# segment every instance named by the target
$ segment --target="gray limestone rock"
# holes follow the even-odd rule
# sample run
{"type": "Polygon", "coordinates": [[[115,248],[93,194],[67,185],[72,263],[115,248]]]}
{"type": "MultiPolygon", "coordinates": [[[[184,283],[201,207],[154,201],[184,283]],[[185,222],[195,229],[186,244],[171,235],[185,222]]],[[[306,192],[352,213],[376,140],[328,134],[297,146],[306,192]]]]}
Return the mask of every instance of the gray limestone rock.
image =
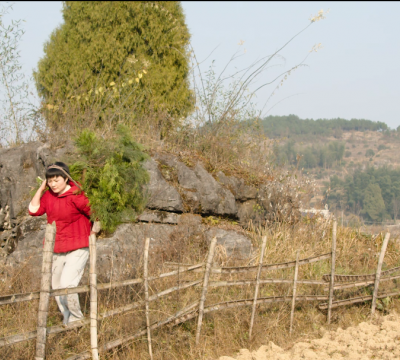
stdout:
{"type": "Polygon", "coordinates": [[[174,224],[178,224],[181,215],[175,213],[160,211],[156,211],[158,210],[153,211],[145,210],[139,217],[138,215],[138,220],[142,222],[155,223],[174,224]]]}
{"type": "Polygon", "coordinates": [[[148,199],[147,208],[152,209],[168,211],[173,212],[183,212],[184,209],[182,199],[180,195],[177,190],[164,179],[159,169],[158,170],[158,165],[153,159],[149,159],[144,163],[144,167],[148,172],[150,176],[150,181],[147,185],[147,193],[148,199]]]}
{"type": "Polygon", "coordinates": [[[0,208],[5,208],[8,204],[9,208],[11,221],[15,221],[16,217],[27,213],[27,209],[30,199],[30,186],[35,186],[35,178],[39,175],[43,176],[44,165],[37,161],[37,156],[36,152],[41,143],[37,142],[32,142],[18,147],[6,149],[0,149],[0,208]]]}
{"type": "Polygon", "coordinates": [[[229,189],[231,190],[237,200],[241,202],[257,198],[258,190],[251,186],[246,185],[243,179],[239,179],[235,177],[231,176],[226,176],[221,170],[217,174],[217,179],[220,183],[225,185],[229,189]]]}
{"type": "Polygon", "coordinates": [[[179,184],[181,193],[186,203],[190,208],[192,212],[204,214],[212,214],[226,216],[232,216],[236,217],[237,213],[235,198],[229,190],[223,187],[204,169],[200,163],[197,163],[193,170],[171,155],[161,155],[155,156],[156,158],[162,164],[171,168],[176,174],[177,180],[179,184]]]}
{"type": "Polygon", "coordinates": [[[232,230],[227,230],[216,228],[212,228],[206,232],[206,237],[210,242],[213,237],[217,237],[217,244],[220,244],[225,247],[227,256],[239,259],[248,259],[251,255],[252,251],[252,247],[251,240],[245,236],[236,232],[232,230]]]}

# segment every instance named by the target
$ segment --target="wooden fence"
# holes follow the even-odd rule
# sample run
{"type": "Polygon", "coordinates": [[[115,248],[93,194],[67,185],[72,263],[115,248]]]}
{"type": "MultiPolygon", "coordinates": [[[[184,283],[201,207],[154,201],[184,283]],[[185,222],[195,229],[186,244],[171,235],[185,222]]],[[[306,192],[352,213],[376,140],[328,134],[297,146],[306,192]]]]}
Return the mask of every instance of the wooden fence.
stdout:
{"type": "Polygon", "coordinates": [[[322,310],[327,310],[327,322],[330,323],[332,309],[343,306],[372,300],[371,316],[375,313],[376,299],[400,295],[400,291],[382,294],[378,293],[380,282],[398,279],[400,275],[390,275],[400,270],[400,266],[381,272],[382,265],[390,234],[385,235],[375,275],[335,275],[336,249],[336,232],[337,224],[334,220],[332,232],[332,252],[300,260],[298,251],[295,261],[277,264],[263,264],[263,258],[267,241],[266,237],[262,238],[259,264],[252,266],[226,267],[212,267],[217,239],[212,238],[206,263],[182,266],[177,264],[178,269],[155,276],[148,275],[149,248],[150,239],[145,238],[143,278],[133,279],[97,285],[95,235],[90,236],[90,267],[89,276],[90,284],[73,288],[50,290],[51,266],[55,234],[55,224],[47,224],[43,257],[41,290],[37,292],[0,296],[0,305],[4,305],[39,299],[39,305],[37,329],[38,330],[0,338],[0,347],[36,339],[36,360],[45,359],[46,335],[59,333],[90,324],[91,350],[68,358],[68,360],[89,359],[99,359],[99,353],[103,353],[116,347],[140,337],[147,336],[149,356],[153,359],[151,335],[152,331],[167,324],[174,326],[197,317],[196,344],[200,341],[203,315],[211,312],[244,306],[252,306],[249,334],[251,338],[257,305],[291,301],[290,332],[292,331],[295,305],[296,301],[325,301],[317,306],[322,310]],[[51,296],[90,292],[90,318],[75,322],[66,326],[56,326],[46,327],[49,300],[51,296]],[[106,343],[99,347],[97,343],[97,321],[145,306],[146,327],[137,332],[106,343]],[[168,294],[193,287],[201,287],[201,298],[180,310],[172,316],[155,323],[150,323],[149,312],[149,304],[168,294]],[[97,309],[97,292],[106,289],[116,288],[140,283],[144,284],[144,299],[98,314],[97,309]],[[254,297],[250,299],[227,301],[206,306],[207,293],[214,288],[244,285],[254,285],[254,297]],[[195,273],[203,276],[199,279],[183,283],[149,296],[149,282],[164,279],[185,273],[195,273]],[[300,266],[330,259],[331,273],[323,276],[321,280],[297,279],[300,266]],[[258,297],[260,284],[284,284],[293,284],[292,296],[258,297]],[[335,300],[333,291],[356,287],[364,287],[374,284],[373,295],[339,300],[335,300]],[[209,281],[210,274],[239,274],[256,272],[255,280],[209,281]],[[294,268],[294,279],[262,279],[262,271],[294,268]],[[296,295],[297,284],[324,286],[329,295],[296,295]]]}

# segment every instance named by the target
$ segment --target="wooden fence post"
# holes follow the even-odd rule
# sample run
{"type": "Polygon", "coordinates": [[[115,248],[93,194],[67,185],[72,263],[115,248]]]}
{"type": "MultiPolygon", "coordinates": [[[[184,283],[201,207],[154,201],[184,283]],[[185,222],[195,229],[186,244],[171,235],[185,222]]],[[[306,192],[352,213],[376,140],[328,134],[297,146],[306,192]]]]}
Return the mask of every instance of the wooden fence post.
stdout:
{"type": "Polygon", "coordinates": [[[153,360],[152,348],[151,333],[150,325],[149,312],[149,296],[148,275],[148,256],[149,252],[150,238],[146,238],[145,240],[144,255],[144,278],[145,300],[145,305],[146,325],[147,329],[148,347],[150,358],[152,360],[153,360]]]}
{"type": "Polygon", "coordinates": [[[380,279],[382,266],[387,246],[389,241],[390,235],[389,231],[385,236],[382,246],[379,258],[378,263],[375,279],[374,289],[372,301],[371,312],[371,317],[375,314],[376,303],[378,292],[380,279]]]}
{"type": "Polygon", "coordinates": [[[293,294],[291,310],[290,325],[290,335],[292,332],[294,315],[295,303],[297,287],[298,270],[299,266],[299,258],[300,250],[298,250],[296,256],[296,262],[294,275],[293,290],[293,294]]]}
{"type": "Polygon", "coordinates": [[[198,321],[196,333],[196,344],[197,346],[199,342],[202,323],[203,314],[204,310],[204,305],[206,297],[208,286],[208,282],[214,256],[215,248],[217,242],[217,238],[215,237],[214,237],[211,242],[208,256],[206,266],[204,277],[203,286],[202,292],[200,300],[199,307],[198,321]]]}
{"type": "Polygon", "coordinates": [[[251,340],[252,333],[252,329],[253,327],[257,301],[260,282],[260,277],[262,269],[263,259],[264,254],[266,245],[267,237],[263,235],[262,239],[262,243],[260,255],[259,265],[256,279],[256,283],[253,302],[252,309],[252,310],[249,333],[249,340],[251,340]]]}
{"type": "Polygon", "coordinates": [[[52,224],[47,224],[46,228],[42,265],[42,274],[40,296],[38,314],[36,350],[35,360],[45,360],[45,352],[47,328],[47,319],[51,286],[52,262],[56,230],[56,225],[54,221],[52,224]]]}
{"type": "Polygon", "coordinates": [[[331,267],[331,275],[329,293],[328,311],[327,318],[327,323],[330,324],[331,318],[331,311],[333,299],[334,287],[335,266],[336,256],[336,246],[337,226],[337,222],[338,221],[334,220],[332,232],[332,246],[331,267]]]}
{"type": "Polygon", "coordinates": [[[96,242],[96,235],[92,233],[89,237],[90,265],[89,271],[90,281],[90,332],[91,344],[92,356],[93,360],[99,360],[98,349],[97,326],[98,319],[97,298],[97,284],[96,261],[97,257],[96,242]]]}

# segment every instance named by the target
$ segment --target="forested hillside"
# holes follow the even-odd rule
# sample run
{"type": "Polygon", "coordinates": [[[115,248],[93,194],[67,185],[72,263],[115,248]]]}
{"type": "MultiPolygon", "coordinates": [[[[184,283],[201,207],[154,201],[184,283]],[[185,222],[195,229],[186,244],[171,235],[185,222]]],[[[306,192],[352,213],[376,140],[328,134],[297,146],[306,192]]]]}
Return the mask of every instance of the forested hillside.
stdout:
{"type": "Polygon", "coordinates": [[[273,139],[272,150],[272,161],[277,166],[284,166],[288,168],[297,168],[317,182],[317,192],[311,202],[310,206],[321,206],[327,203],[332,211],[349,215],[354,214],[368,221],[379,222],[387,220],[396,220],[399,215],[400,201],[400,162],[398,156],[400,149],[400,129],[390,129],[385,123],[359,119],[303,120],[293,114],[288,116],[269,116],[261,121],[261,125],[268,137],[273,139]]]}
{"type": "Polygon", "coordinates": [[[338,208],[347,210],[371,220],[376,221],[382,221],[388,219],[397,219],[400,207],[400,168],[394,168],[384,167],[377,169],[373,167],[369,167],[364,170],[358,168],[350,175],[346,176],[342,179],[335,175],[330,178],[329,189],[327,192],[327,200],[331,205],[335,204],[338,208]]]}
{"type": "Polygon", "coordinates": [[[315,120],[311,119],[301,119],[295,115],[289,115],[287,116],[268,116],[261,121],[261,125],[268,137],[273,138],[283,137],[300,139],[312,139],[315,135],[324,136],[333,136],[336,138],[340,138],[344,131],[388,131],[388,126],[382,122],[374,122],[370,120],[360,119],[354,119],[348,120],[340,118],[332,119],[319,119],[315,120]]]}

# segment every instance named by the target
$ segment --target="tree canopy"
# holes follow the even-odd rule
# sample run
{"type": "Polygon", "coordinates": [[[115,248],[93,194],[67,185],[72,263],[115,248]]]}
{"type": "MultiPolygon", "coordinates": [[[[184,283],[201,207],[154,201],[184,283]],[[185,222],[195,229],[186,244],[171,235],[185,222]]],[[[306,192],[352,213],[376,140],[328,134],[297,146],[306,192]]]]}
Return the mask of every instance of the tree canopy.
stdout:
{"type": "Polygon", "coordinates": [[[268,136],[272,138],[280,137],[297,138],[306,138],[311,139],[314,135],[327,136],[333,136],[340,138],[343,131],[348,131],[352,130],[361,131],[384,131],[388,129],[388,126],[382,122],[374,122],[370,120],[360,119],[354,119],[348,120],[340,118],[332,119],[319,119],[315,120],[311,119],[301,119],[295,115],[290,115],[286,116],[268,116],[261,121],[261,125],[268,136]]]}
{"type": "Polygon", "coordinates": [[[332,176],[329,183],[330,191],[328,195],[328,203],[342,209],[347,209],[357,214],[363,215],[366,219],[376,221],[381,221],[385,219],[397,219],[400,211],[400,169],[394,169],[387,167],[378,168],[370,167],[364,170],[357,168],[354,173],[345,177],[345,179],[341,179],[336,175],[332,176]]]}
{"type": "Polygon", "coordinates": [[[150,106],[157,110],[162,110],[177,118],[186,115],[192,107],[192,98],[188,78],[188,45],[190,37],[181,5],[176,1],[158,1],[154,2],[138,1],[133,2],[123,1],[64,1],[62,10],[64,22],[54,31],[44,47],[44,57],[39,61],[37,70],[34,75],[38,92],[51,109],[58,108],[58,104],[67,99],[90,102],[95,96],[104,95],[107,91],[115,98],[120,98],[125,86],[123,106],[132,107],[139,118],[150,106]]]}
{"type": "Polygon", "coordinates": [[[307,168],[309,169],[318,167],[325,168],[330,168],[336,164],[340,164],[343,158],[345,151],[345,143],[340,141],[333,141],[323,145],[300,146],[293,140],[288,140],[284,145],[280,146],[276,144],[273,149],[274,160],[279,166],[288,165],[293,165],[302,168],[307,168]]]}
{"type": "Polygon", "coordinates": [[[382,219],[382,215],[384,215],[385,209],[385,204],[382,196],[381,189],[379,185],[375,183],[370,183],[365,190],[364,197],[364,207],[363,212],[367,214],[374,221],[382,219]]]}

